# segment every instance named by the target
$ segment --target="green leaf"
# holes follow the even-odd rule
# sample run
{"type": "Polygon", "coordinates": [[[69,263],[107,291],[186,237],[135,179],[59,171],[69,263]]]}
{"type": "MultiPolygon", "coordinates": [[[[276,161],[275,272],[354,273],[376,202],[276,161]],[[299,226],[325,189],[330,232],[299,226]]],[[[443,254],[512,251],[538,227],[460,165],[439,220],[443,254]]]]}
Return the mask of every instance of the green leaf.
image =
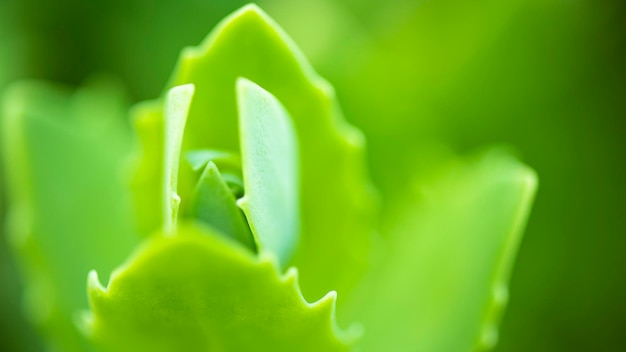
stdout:
{"type": "Polygon", "coordinates": [[[256,245],[260,252],[268,251],[276,255],[279,262],[283,265],[289,261],[293,254],[298,241],[300,226],[298,157],[298,146],[295,139],[295,132],[287,113],[275,97],[247,79],[241,78],[237,81],[240,135],[245,196],[238,202],[247,217],[256,240],[256,245]]]}
{"type": "Polygon", "coordinates": [[[164,127],[162,101],[158,100],[139,103],[131,111],[133,125],[138,138],[137,147],[133,156],[133,163],[134,167],[131,182],[131,188],[134,210],[138,232],[143,235],[148,235],[163,228],[165,201],[162,192],[164,181],[164,165],[163,161],[164,139],[164,127]]]}
{"type": "Polygon", "coordinates": [[[364,141],[360,132],[344,121],[331,86],[316,74],[301,52],[275,23],[255,5],[249,5],[223,20],[200,47],[186,49],[182,54],[169,86],[193,83],[196,88],[196,96],[191,105],[184,140],[184,150],[218,149],[238,153],[240,145],[235,92],[235,83],[238,77],[245,77],[272,93],[285,107],[295,127],[299,148],[302,235],[295,258],[291,263],[301,270],[303,291],[306,297],[320,297],[330,290],[346,293],[357,283],[369,265],[374,205],[372,191],[367,179],[363,155],[364,141]]]}
{"type": "Polygon", "coordinates": [[[125,101],[119,94],[119,88],[104,81],[93,81],[74,93],[59,87],[35,82],[21,82],[10,87],[3,99],[2,123],[4,160],[10,201],[8,232],[10,241],[19,256],[26,279],[25,306],[32,321],[42,329],[49,338],[52,348],[63,351],[84,351],[88,349],[74,325],[74,314],[88,307],[84,287],[84,276],[94,268],[105,274],[110,273],[127,255],[138,240],[132,233],[132,220],[128,217],[130,204],[121,174],[121,163],[129,151],[129,134],[124,122],[125,101]]]}
{"type": "Polygon", "coordinates": [[[354,315],[364,323],[365,331],[362,347],[364,351],[380,351],[392,346],[398,351],[468,351],[485,349],[494,345],[497,339],[497,321],[508,299],[507,284],[511,268],[536,188],[536,177],[534,172],[502,152],[492,152],[470,162],[458,161],[424,179],[417,180],[416,187],[418,201],[410,201],[398,208],[389,222],[390,241],[386,263],[382,265],[363,287],[362,300],[353,302],[354,315]]]}
{"type": "Polygon", "coordinates": [[[85,317],[86,331],[93,341],[107,350],[119,352],[128,351],[349,351],[352,337],[340,331],[334,322],[335,292],[331,292],[318,302],[309,305],[303,298],[298,287],[296,270],[292,269],[282,278],[274,262],[266,257],[258,257],[207,229],[180,225],[175,236],[157,236],[149,240],[124,267],[114,272],[107,289],[101,286],[94,271],[89,275],[89,294],[92,312],[85,317]]]}
{"type": "Polygon", "coordinates": [[[241,168],[241,161],[238,155],[231,152],[218,150],[194,150],[186,153],[186,158],[189,163],[194,171],[198,171],[205,168],[208,162],[212,161],[217,164],[224,164],[232,168],[241,168]]]}
{"type": "MultiPolygon", "coordinates": [[[[181,146],[189,108],[194,92],[194,85],[183,85],[169,89],[164,100],[155,100],[141,103],[134,107],[131,113],[135,129],[138,136],[139,148],[135,151],[134,162],[135,167],[132,180],[132,185],[135,213],[138,224],[138,231],[145,236],[162,229],[172,230],[175,226],[180,201],[178,180],[181,172],[191,167],[184,163],[180,163],[181,146]]],[[[188,173],[183,173],[182,177],[189,177],[188,173]]],[[[187,188],[193,187],[187,184],[187,188]]]]}
{"type": "Polygon", "coordinates": [[[165,199],[163,203],[163,217],[164,221],[163,228],[167,231],[171,231],[175,228],[178,214],[178,209],[180,202],[180,198],[177,192],[180,157],[184,130],[190,105],[194,91],[193,85],[184,85],[173,88],[168,92],[165,103],[164,140],[164,168],[163,173],[165,178],[163,184],[163,195],[165,199]]]}
{"type": "Polygon", "coordinates": [[[197,219],[213,227],[221,233],[229,237],[238,241],[251,250],[255,252],[255,245],[254,240],[242,211],[237,206],[235,197],[222,177],[216,165],[211,160],[201,175],[195,190],[191,208],[192,214],[197,219]]]}

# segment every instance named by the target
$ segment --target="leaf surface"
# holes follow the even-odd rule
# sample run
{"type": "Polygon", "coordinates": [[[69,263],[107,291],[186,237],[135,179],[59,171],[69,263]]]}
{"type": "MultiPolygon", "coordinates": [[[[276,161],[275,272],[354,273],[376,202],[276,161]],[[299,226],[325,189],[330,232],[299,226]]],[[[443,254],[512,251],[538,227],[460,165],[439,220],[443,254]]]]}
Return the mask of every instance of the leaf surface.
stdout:
{"type": "Polygon", "coordinates": [[[278,262],[284,265],[291,259],[297,245],[300,229],[298,147],[290,117],[275,97],[247,79],[240,78],[237,83],[242,161],[245,193],[239,204],[246,214],[256,241],[258,251],[268,251],[277,256],[278,262]]]}
{"type": "Polygon", "coordinates": [[[296,269],[289,270],[282,278],[274,262],[266,257],[258,257],[209,230],[194,226],[179,225],[176,236],[167,237],[159,236],[150,239],[126,265],[114,273],[107,288],[100,286],[95,271],[89,277],[89,293],[92,311],[86,318],[88,335],[99,345],[112,351],[348,351],[352,338],[338,329],[334,321],[334,310],[336,295],[333,291],[314,304],[306,303],[299,290],[296,269]]]}
{"type": "Polygon", "coordinates": [[[178,177],[181,151],[184,131],[188,113],[194,91],[193,85],[183,85],[172,88],[168,93],[165,101],[164,132],[164,168],[163,172],[164,178],[163,186],[164,206],[163,210],[164,228],[167,231],[172,231],[175,227],[177,219],[180,198],[177,192],[178,184],[178,177]]]}
{"type": "Polygon", "coordinates": [[[223,164],[232,168],[236,168],[240,169],[241,161],[239,157],[235,154],[231,152],[216,150],[196,150],[194,151],[190,151],[186,153],[186,157],[192,168],[195,171],[201,170],[205,168],[208,162],[212,161],[217,164],[218,163],[223,164]]]}
{"type": "Polygon", "coordinates": [[[364,323],[365,331],[362,347],[364,351],[381,351],[393,345],[395,351],[469,351],[487,349],[493,346],[497,340],[497,322],[508,298],[507,282],[536,187],[536,177],[533,171],[505,153],[495,151],[470,161],[456,161],[416,183],[416,191],[408,202],[398,207],[396,215],[389,220],[389,233],[388,258],[363,287],[362,300],[355,304],[355,315],[364,323]]]}
{"type": "Polygon", "coordinates": [[[159,99],[140,103],[131,109],[131,116],[138,141],[132,159],[133,170],[131,182],[131,188],[135,218],[137,223],[137,231],[145,236],[163,228],[164,219],[165,199],[163,194],[164,174],[164,124],[162,103],[159,99]]]}

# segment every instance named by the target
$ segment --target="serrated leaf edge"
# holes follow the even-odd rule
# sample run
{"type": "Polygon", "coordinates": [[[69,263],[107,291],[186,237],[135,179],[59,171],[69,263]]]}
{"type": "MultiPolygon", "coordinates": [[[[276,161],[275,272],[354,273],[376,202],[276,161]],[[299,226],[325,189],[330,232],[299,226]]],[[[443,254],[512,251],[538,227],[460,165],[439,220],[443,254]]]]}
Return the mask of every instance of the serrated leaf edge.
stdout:
{"type": "MultiPolygon", "coordinates": [[[[296,267],[289,267],[284,274],[280,274],[278,261],[273,253],[266,251],[261,252],[258,256],[254,256],[245,249],[231,244],[231,249],[234,255],[253,261],[261,269],[268,270],[278,278],[278,283],[294,291],[299,301],[310,310],[312,314],[323,317],[328,323],[337,341],[347,346],[353,346],[363,333],[363,327],[358,323],[353,323],[345,330],[339,327],[336,317],[337,291],[330,291],[319,300],[309,303],[304,297],[299,282],[299,273],[296,267]]],[[[91,270],[87,276],[87,293],[89,300],[90,309],[79,313],[76,317],[76,324],[80,331],[88,337],[92,336],[92,328],[94,320],[94,314],[92,310],[95,301],[109,295],[110,284],[127,269],[132,266],[134,262],[155,238],[146,240],[125,263],[113,271],[106,286],[102,284],[96,270],[91,270]]],[[[231,241],[222,239],[225,243],[231,241]]]]}
{"type": "MultiPolygon", "coordinates": [[[[166,87],[172,87],[176,86],[176,78],[183,72],[185,72],[184,68],[191,67],[190,63],[200,59],[212,50],[213,46],[222,35],[224,30],[228,28],[237,18],[249,16],[258,17],[263,22],[271,26],[288,48],[290,53],[292,53],[308,80],[314,87],[321,91],[332,101],[336,101],[336,95],[334,87],[326,80],[319,75],[307,59],[305,55],[288,34],[284,30],[281,26],[256,4],[251,3],[244,6],[222,19],[199,45],[185,47],[181,52],[174,68],[173,73],[166,87]]],[[[351,125],[342,118],[334,118],[332,126],[333,130],[353,149],[358,150],[360,154],[365,150],[366,140],[362,131],[351,125]]],[[[332,114],[336,117],[342,117],[344,114],[332,114]]],[[[372,193],[375,188],[370,184],[372,193]]]]}

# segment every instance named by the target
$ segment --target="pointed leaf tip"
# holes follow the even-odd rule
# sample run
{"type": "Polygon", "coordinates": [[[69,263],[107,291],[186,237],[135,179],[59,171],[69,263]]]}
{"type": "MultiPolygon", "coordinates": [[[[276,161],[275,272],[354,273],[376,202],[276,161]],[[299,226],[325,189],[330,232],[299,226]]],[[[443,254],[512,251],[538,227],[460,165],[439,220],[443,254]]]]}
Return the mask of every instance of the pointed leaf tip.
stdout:
{"type": "Polygon", "coordinates": [[[254,240],[247,223],[241,210],[236,204],[236,200],[217,167],[213,161],[209,161],[206,166],[197,183],[193,197],[191,201],[191,213],[193,217],[213,227],[225,236],[235,240],[252,251],[255,251],[255,247],[254,240]]]}
{"type": "Polygon", "coordinates": [[[106,289],[101,283],[99,280],[99,278],[98,274],[96,270],[92,270],[88,273],[88,277],[87,281],[88,285],[88,290],[90,291],[94,290],[95,291],[99,291],[103,292],[107,290],[106,289]]]}

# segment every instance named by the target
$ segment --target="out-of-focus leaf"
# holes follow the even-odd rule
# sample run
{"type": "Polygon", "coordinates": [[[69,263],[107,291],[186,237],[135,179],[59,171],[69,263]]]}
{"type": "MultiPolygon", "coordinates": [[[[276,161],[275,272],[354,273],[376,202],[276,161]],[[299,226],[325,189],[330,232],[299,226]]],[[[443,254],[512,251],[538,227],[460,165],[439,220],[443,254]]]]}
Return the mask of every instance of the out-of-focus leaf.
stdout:
{"type": "Polygon", "coordinates": [[[144,102],[134,107],[131,112],[134,128],[138,138],[136,151],[133,156],[133,162],[134,168],[131,183],[134,211],[138,232],[143,235],[147,235],[162,228],[163,219],[164,199],[162,192],[164,177],[163,172],[165,168],[163,162],[164,134],[163,110],[161,100],[144,102]]]}
{"type": "Polygon", "coordinates": [[[197,184],[192,201],[191,211],[193,216],[197,219],[213,227],[221,233],[229,237],[238,241],[251,250],[255,250],[255,245],[253,236],[241,210],[237,205],[235,197],[222,177],[216,165],[211,160],[204,170],[197,184]]]}
{"type": "Polygon", "coordinates": [[[507,281],[532,201],[536,185],[536,177],[533,171],[502,152],[493,151],[471,162],[459,161],[415,183],[419,201],[409,201],[398,208],[397,215],[389,219],[390,241],[387,260],[363,287],[364,295],[371,298],[358,304],[355,315],[364,322],[365,332],[362,347],[365,351],[380,351],[393,347],[393,351],[462,351],[481,350],[493,346],[497,339],[496,323],[508,299],[507,281]]]}
{"type": "Polygon", "coordinates": [[[137,240],[132,233],[132,223],[129,217],[129,201],[121,176],[120,163],[129,151],[128,128],[122,124],[126,106],[117,86],[110,87],[100,83],[86,86],[73,95],[61,88],[33,82],[24,82],[13,85],[4,96],[2,140],[10,201],[8,233],[12,244],[22,259],[22,267],[26,275],[26,306],[30,318],[46,332],[53,347],[63,351],[84,351],[88,349],[73,325],[74,314],[88,306],[84,289],[85,275],[94,268],[104,273],[110,273],[127,255],[137,240]]]}
{"type": "Polygon", "coordinates": [[[86,317],[88,335],[98,344],[112,351],[348,351],[353,337],[339,330],[334,321],[335,292],[331,292],[316,303],[310,304],[303,299],[297,281],[297,270],[291,269],[282,278],[274,262],[266,257],[258,257],[207,229],[182,225],[175,236],[169,237],[158,236],[149,240],[125,266],[114,273],[107,288],[101,287],[95,272],[90,275],[89,292],[92,311],[86,317]]]}
{"type": "Polygon", "coordinates": [[[268,251],[276,255],[280,264],[285,265],[291,258],[296,248],[300,230],[298,147],[295,137],[295,132],[289,116],[280,103],[269,93],[247,79],[241,78],[237,81],[240,138],[244,181],[244,196],[238,203],[245,213],[256,240],[256,245],[259,251],[268,251]]]}
{"type": "Polygon", "coordinates": [[[368,265],[374,203],[363,162],[363,139],[359,131],[348,125],[343,119],[330,85],[316,74],[302,54],[282,30],[256,6],[250,4],[224,20],[200,47],[187,49],[183,52],[170,86],[192,83],[196,86],[196,98],[192,103],[184,140],[184,150],[213,149],[239,151],[238,123],[235,94],[235,83],[238,77],[246,77],[270,92],[283,104],[292,120],[298,138],[301,182],[302,236],[293,264],[301,270],[303,291],[306,297],[319,297],[331,290],[346,292],[358,281],[368,265]]]}

